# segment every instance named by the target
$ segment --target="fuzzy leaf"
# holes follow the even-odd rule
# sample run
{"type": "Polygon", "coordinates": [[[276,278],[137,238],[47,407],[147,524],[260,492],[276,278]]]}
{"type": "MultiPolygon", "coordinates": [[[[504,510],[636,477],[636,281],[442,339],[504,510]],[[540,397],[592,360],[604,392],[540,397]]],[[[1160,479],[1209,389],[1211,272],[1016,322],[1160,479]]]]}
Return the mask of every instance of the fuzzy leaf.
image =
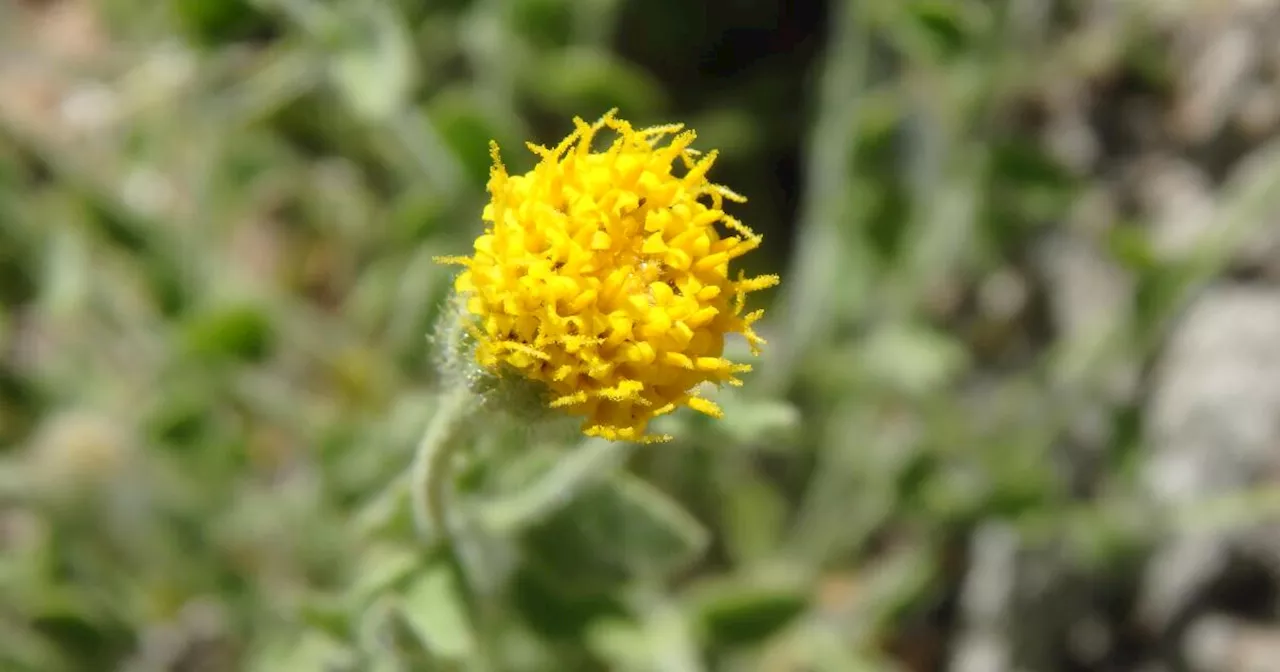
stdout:
{"type": "Polygon", "coordinates": [[[805,610],[808,604],[808,591],[798,582],[734,580],[717,584],[701,591],[694,601],[694,611],[703,631],[712,641],[725,645],[739,645],[760,642],[779,631],[805,610]]]}
{"type": "Polygon", "coordinates": [[[697,521],[666,495],[634,476],[618,475],[598,486],[586,490],[575,500],[539,525],[530,528],[524,539],[527,556],[532,563],[569,589],[605,588],[635,577],[657,578],[679,571],[698,557],[707,545],[707,534],[697,521]]]}
{"type": "Polygon", "coordinates": [[[414,83],[415,74],[411,42],[404,25],[386,5],[377,2],[368,13],[362,14],[364,20],[348,22],[340,37],[343,47],[331,65],[334,84],[356,113],[370,121],[385,120],[402,108],[414,83]]]}
{"type": "Polygon", "coordinates": [[[369,549],[361,559],[356,573],[356,579],[348,594],[350,599],[361,602],[371,599],[379,592],[387,589],[400,582],[416,569],[420,560],[420,554],[402,546],[376,546],[369,549]]]}
{"type": "Polygon", "coordinates": [[[433,656],[448,659],[463,660],[474,651],[475,643],[462,595],[454,576],[447,566],[435,565],[422,572],[407,589],[399,605],[399,612],[409,627],[433,656]]]}

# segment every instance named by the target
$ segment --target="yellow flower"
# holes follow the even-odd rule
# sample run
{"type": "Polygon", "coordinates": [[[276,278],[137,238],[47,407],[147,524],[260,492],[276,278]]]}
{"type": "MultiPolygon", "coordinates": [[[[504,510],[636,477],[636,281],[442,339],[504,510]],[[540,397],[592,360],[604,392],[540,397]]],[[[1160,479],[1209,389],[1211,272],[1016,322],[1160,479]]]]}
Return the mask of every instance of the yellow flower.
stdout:
{"type": "Polygon", "coordinates": [[[751,328],[764,311],[744,312],[745,294],[777,284],[777,275],[730,279],[729,262],[759,246],[762,238],[722,210],[724,202],[746,199],[706,179],[717,153],[702,155],[690,147],[696,135],[676,124],[637,130],[610,112],[592,126],[575,117],[576,130],[553,149],[528,145],[542,159],[532,171],[520,176],[507,175],[495,143],[490,146],[494,161],[488,186],[492,199],[482,213],[488,228],[474,243],[474,256],[440,259],[467,267],[454,284],[472,319],[476,362],[494,375],[517,375],[544,384],[552,406],[584,418],[583,433],[613,440],[655,441],[670,438],[644,434],[649,421],[682,405],[719,418],[721,409],[695,391],[704,382],[742,384],[734,375],[751,369],[721,357],[727,333],[743,334],[755,355],[763,341],[751,328]],[[595,136],[606,127],[617,136],[605,151],[592,151],[595,136]],[[679,176],[672,168],[677,161],[684,167],[679,176]]]}

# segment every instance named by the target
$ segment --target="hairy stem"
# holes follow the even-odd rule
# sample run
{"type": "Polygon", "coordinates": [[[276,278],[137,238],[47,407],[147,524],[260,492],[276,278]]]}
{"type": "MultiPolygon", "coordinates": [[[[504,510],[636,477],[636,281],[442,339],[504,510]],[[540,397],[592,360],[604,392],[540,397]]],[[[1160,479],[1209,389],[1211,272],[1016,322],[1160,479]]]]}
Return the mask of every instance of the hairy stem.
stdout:
{"type": "Polygon", "coordinates": [[[461,387],[442,393],[436,412],[418,444],[411,472],[410,495],[414,521],[419,534],[426,538],[434,535],[437,539],[448,535],[446,511],[452,460],[460,446],[459,431],[480,402],[466,388],[461,387]]]}

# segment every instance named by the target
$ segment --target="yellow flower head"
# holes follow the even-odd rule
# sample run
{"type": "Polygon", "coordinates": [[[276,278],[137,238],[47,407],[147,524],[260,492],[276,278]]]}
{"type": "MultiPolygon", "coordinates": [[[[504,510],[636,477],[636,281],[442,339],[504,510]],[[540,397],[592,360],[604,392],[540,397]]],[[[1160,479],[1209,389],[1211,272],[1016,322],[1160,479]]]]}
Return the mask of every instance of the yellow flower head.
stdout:
{"type": "Polygon", "coordinates": [[[741,384],[735,375],[751,368],[722,358],[726,333],[742,333],[756,355],[762,341],[750,327],[764,311],[744,312],[745,294],[777,284],[778,276],[730,279],[729,262],[759,246],[762,238],[722,210],[724,202],[746,200],[706,179],[717,153],[701,155],[690,147],[696,135],[677,124],[637,130],[610,112],[592,126],[575,117],[575,130],[553,149],[528,145],[542,159],[530,173],[509,176],[500,160],[496,143],[490,146],[494,161],[488,186],[492,199],[482,213],[488,228],[474,243],[474,256],[441,260],[466,266],[455,285],[472,319],[476,361],[496,376],[515,374],[546,386],[551,406],[584,418],[583,433],[613,440],[662,440],[669,438],[644,434],[650,420],[683,405],[719,418],[719,407],[695,393],[701,382],[741,384]],[[617,135],[605,151],[592,151],[593,139],[606,127],[617,135]]]}

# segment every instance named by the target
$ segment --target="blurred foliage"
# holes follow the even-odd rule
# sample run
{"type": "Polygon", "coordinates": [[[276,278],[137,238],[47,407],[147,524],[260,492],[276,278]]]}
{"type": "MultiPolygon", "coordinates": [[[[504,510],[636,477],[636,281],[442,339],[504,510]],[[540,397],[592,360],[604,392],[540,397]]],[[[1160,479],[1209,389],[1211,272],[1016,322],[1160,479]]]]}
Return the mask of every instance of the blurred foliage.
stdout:
{"type": "Polygon", "coordinates": [[[1063,219],[1094,177],[1049,155],[1027,116],[1052,82],[1089,86],[1118,71],[1159,84],[1164,65],[1146,17],[1135,9],[1110,35],[1081,35],[1071,1],[1027,15],[1023,3],[872,0],[845,3],[505,0],[322,2],[315,0],[29,0],[0,4],[0,626],[0,668],[16,670],[795,670],[938,669],[954,614],[966,534],[993,520],[1064,547],[1090,571],[1117,572],[1164,528],[1138,514],[1125,457],[1141,438],[1124,403],[1102,407],[1113,434],[1093,467],[1063,462],[1069,420],[1098,401],[1116,362],[1145,362],[1162,325],[1222,263],[1214,248],[1175,262],[1155,256],[1140,231],[1119,229],[1110,245],[1138,277],[1137,308],[1099,334],[1055,326],[1027,246],[1063,219]],[[752,198],[735,213],[767,236],[755,269],[784,275],[762,333],[772,344],[745,388],[719,394],[727,418],[671,417],[672,445],[608,448],[494,423],[477,433],[458,487],[470,518],[450,547],[419,542],[406,509],[403,480],[418,436],[436,407],[430,333],[452,273],[431,257],[463,252],[479,228],[491,137],[503,144],[512,171],[533,165],[518,145],[562,137],[573,114],[591,118],[615,105],[638,123],[683,121],[700,132],[699,146],[722,148],[717,180],[752,198]],[[989,298],[1011,284],[1013,300],[989,298]]]}

